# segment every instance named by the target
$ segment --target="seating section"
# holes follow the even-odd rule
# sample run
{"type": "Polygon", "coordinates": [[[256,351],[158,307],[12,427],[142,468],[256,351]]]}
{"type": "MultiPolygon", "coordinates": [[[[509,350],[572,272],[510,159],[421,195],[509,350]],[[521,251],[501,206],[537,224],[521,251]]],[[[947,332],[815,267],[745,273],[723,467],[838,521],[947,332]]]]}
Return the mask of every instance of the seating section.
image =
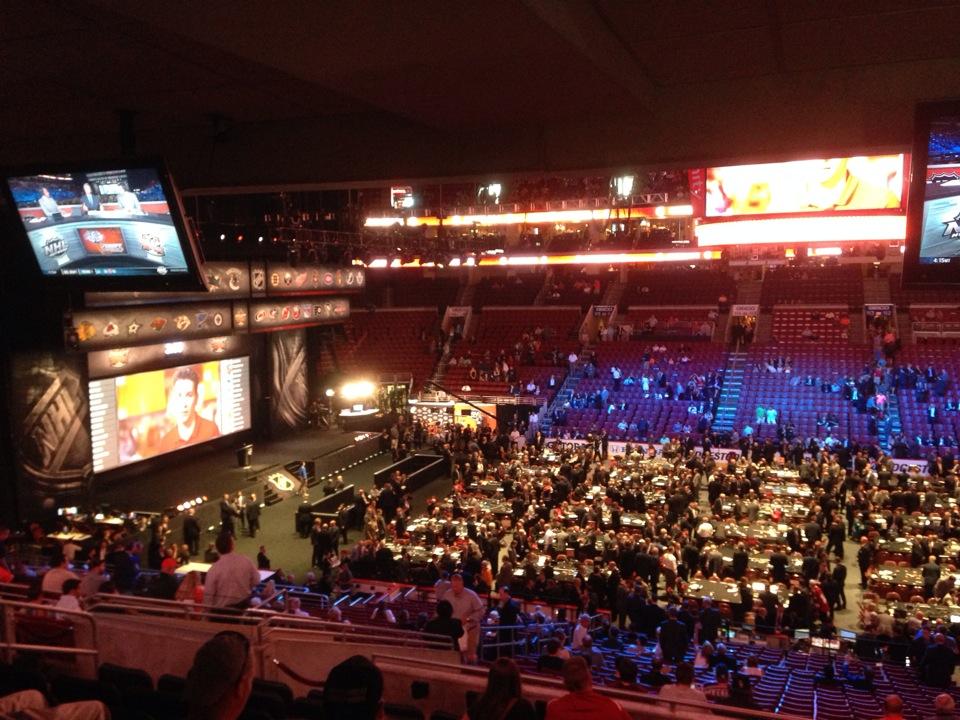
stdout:
{"type": "Polygon", "coordinates": [[[517,383],[525,390],[527,383],[532,380],[540,387],[542,396],[551,398],[562,383],[566,373],[566,359],[570,352],[580,350],[577,335],[581,319],[579,310],[540,308],[536,310],[521,311],[488,309],[477,315],[476,325],[473,329],[473,341],[467,340],[457,343],[452,349],[451,356],[457,359],[457,364],[446,368],[442,384],[454,391],[468,385],[475,394],[507,394],[510,384],[506,378],[496,382],[492,378],[492,367],[498,356],[505,355],[508,366],[517,370],[517,383]],[[551,393],[547,386],[551,374],[556,378],[556,389],[551,393]],[[485,382],[479,377],[482,370],[489,378],[485,382]],[[477,377],[470,377],[472,368],[477,371],[477,377]],[[464,359],[469,359],[469,364],[463,363],[464,359]]]}
{"type": "Polygon", "coordinates": [[[732,276],[722,270],[710,269],[687,269],[679,270],[639,270],[630,272],[621,303],[627,305],[661,305],[665,306],[686,305],[717,305],[720,297],[726,297],[729,303],[736,300],[736,285],[732,276]]]}
{"type": "Polygon", "coordinates": [[[892,301],[899,307],[904,307],[918,305],[940,305],[947,304],[960,305],[960,288],[954,285],[929,285],[909,287],[902,287],[902,274],[892,274],[889,279],[892,301]]]}
{"type": "Polygon", "coordinates": [[[455,304],[460,290],[460,277],[425,277],[418,271],[404,271],[393,273],[390,284],[392,300],[392,307],[435,307],[455,304]]]}
{"type": "Polygon", "coordinates": [[[583,273],[571,273],[556,272],[550,280],[545,300],[547,304],[573,306],[587,306],[601,302],[609,282],[608,274],[600,275],[595,275],[583,273]]]}
{"type": "Polygon", "coordinates": [[[864,301],[863,281],[860,266],[856,265],[845,265],[836,267],[810,268],[788,266],[771,268],[767,272],[764,279],[761,295],[761,305],[765,307],[787,304],[827,304],[862,305],[864,301]]]}
{"type": "Polygon", "coordinates": [[[757,437],[776,437],[775,425],[756,423],[757,407],[774,408],[781,423],[793,423],[798,437],[825,436],[826,428],[817,424],[818,417],[828,413],[835,415],[838,425],[833,434],[839,438],[870,440],[867,416],[858,414],[852,403],[844,398],[842,392],[822,392],[822,384],[850,376],[855,377],[872,361],[872,350],[866,346],[802,342],[750,347],[748,354],[734,427],[740,429],[747,423],[753,428],[757,437]],[[769,372],[766,367],[768,362],[776,366],[777,357],[789,362],[790,373],[769,372]],[[808,378],[812,378],[812,384],[805,384],[808,378]]]}
{"type": "Polygon", "coordinates": [[[695,309],[673,308],[653,310],[641,307],[630,307],[626,313],[617,314],[616,324],[629,327],[632,336],[642,335],[651,338],[686,338],[697,337],[710,339],[713,333],[717,313],[715,309],[695,309]],[[651,318],[655,318],[655,323],[651,323],[651,318]]]}
{"type": "Polygon", "coordinates": [[[932,433],[939,436],[960,437],[960,412],[945,409],[947,401],[951,399],[955,407],[960,396],[960,388],[957,381],[960,376],[960,340],[930,340],[919,344],[906,346],[899,352],[896,359],[898,365],[912,365],[922,372],[931,366],[937,374],[944,369],[949,376],[944,395],[938,394],[936,386],[931,384],[926,394],[918,393],[915,388],[900,388],[897,392],[902,430],[905,436],[910,439],[920,436],[925,438],[932,433]],[[937,407],[937,417],[934,424],[930,423],[928,413],[930,405],[937,407]]]}
{"type": "Polygon", "coordinates": [[[542,273],[527,275],[519,275],[512,277],[500,277],[482,280],[476,290],[474,301],[474,307],[503,306],[517,307],[532,305],[543,286],[544,279],[542,273]]]}
{"type": "Polygon", "coordinates": [[[842,344],[848,342],[851,319],[848,312],[835,309],[796,309],[778,309],[773,312],[772,335],[777,342],[789,342],[804,341],[820,344],[842,344]]]}
{"type": "MultiPolygon", "coordinates": [[[[644,392],[641,377],[645,374],[650,378],[662,371],[672,386],[680,383],[685,386],[691,378],[722,370],[726,362],[724,348],[710,343],[691,343],[682,350],[681,343],[660,343],[667,351],[652,353],[650,342],[622,342],[601,343],[597,348],[597,377],[581,379],[573,390],[575,397],[596,393],[605,388],[610,392],[608,402],[617,405],[612,412],[589,403],[584,408],[572,407],[566,410],[566,428],[587,432],[603,430],[614,440],[638,436],[652,440],[673,432],[676,425],[689,425],[694,433],[701,417],[700,402],[689,399],[656,399],[652,381],[648,391],[644,392]],[[616,390],[609,371],[614,366],[620,367],[624,379],[631,376],[636,379],[636,383],[616,390]],[[625,409],[618,409],[621,403],[627,404],[625,409]],[[691,412],[691,406],[696,406],[696,412],[691,412]],[[645,425],[648,431],[641,432],[645,425]]],[[[704,412],[710,409],[710,402],[704,402],[704,412]]]]}
{"type": "Polygon", "coordinates": [[[420,310],[398,311],[387,310],[371,312],[354,310],[347,325],[347,336],[350,340],[339,342],[336,348],[337,359],[342,372],[359,375],[411,373],[414,380],[414,387],[418,388],[432,374],[437,358],[429,352],[430,341],[440,324],[436,310],[420,310]]]}

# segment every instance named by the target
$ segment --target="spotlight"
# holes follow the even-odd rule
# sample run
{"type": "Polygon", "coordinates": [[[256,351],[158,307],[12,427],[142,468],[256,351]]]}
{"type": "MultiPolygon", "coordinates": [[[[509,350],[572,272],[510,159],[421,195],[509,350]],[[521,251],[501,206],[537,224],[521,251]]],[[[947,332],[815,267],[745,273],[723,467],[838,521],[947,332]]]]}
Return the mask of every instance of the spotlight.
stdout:
{"type": "Polygon", "coordinates": [[[324,393],[326,397],[330,398],[334,397],[336,393],[334,389],[330,388],[327,388],[324,393]]]}
{"type": "Polygon", "coordinates": [[[264,239],[264,237],[263,236],[259,236],[258,239],[258,243],[263,243],[264,239]]]}
{"type": "Polygon", "coordinates": [[[341,389],[341,397],[348,401],[372,397],[375,389],[373,383],[369,381],[358,381],[345,384],[341,389]]]}
{"type": "Polygon", "coordinates": [[[195,500],[195,503],[198,505],[203,503],[204,498],[198,496],[195,500]]]}
{"type": "Polygon", "coordinates": [[[225,241],[226,237],[226,235],[225,233],[221,233],[219,237],[219,238],[221,241],[225,241]]]}

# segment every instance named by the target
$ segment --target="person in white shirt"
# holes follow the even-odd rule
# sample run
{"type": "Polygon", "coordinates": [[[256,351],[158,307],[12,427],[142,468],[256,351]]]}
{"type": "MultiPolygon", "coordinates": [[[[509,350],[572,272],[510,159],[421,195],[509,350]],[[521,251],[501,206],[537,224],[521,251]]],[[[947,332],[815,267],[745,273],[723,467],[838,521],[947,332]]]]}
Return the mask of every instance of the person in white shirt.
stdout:
{"type": "Polygon", "coordinates": [[[480,626],[484,613],[485,605],[474,591],[465,588],[462,576],[455,573],[450,579],[451,583],[450,591],[445,594],[443,599],[449,602],[453,608],[453,618],[459,619],[465,631],[465,636],[460,640],[465,660],[473,665],[477,660],[477,650],[480,634],[480,626]]]}
{"type": "Polygon", "coordinates": [[[54,220],[60,220],[64,217],[55,199],[50,194],[48,188],[44,187],[41,190],[41,195],[39,199],[38,204],[47,219],[54,220]]]}
{"type": "Polygon", "coordinates": [[[124,187],[122,192],[118,193],[117,198],[117,202],[120,209],[131,215],[143,215],[145,214],[141,207],[140,202],[136,194],[124,187]]]}
{"type": "Polygon", "coordinates": [[[234,537],[229,533],[222,533],[217,537],[216,546],[220,556],[207,573],[204,588],[204,603],[220,608],[239,608],[245,606],[260,579],[259,574],[253,561],[246,557],[234,552],[234,537]]]}
{"type": "Polygon", "coordinates": [[[579,618],[578,624],[574,630],[572,635],[571,648],[575,651],[582,650],[584,638],[589,634],[590,626],[590,616],[584,612],[579,618]]]}
{"type": "Polygon", "coordinates": [[[44,574],[41,586],[42,593],[59,594],[62,592],[65,581],[71,579],[79,580],[79,576],[68,569],[68,563],[66,558],[59,550],[51,559],[51,568],[44,574]]]}
{"type": "Polygon", "coordinates": [[[298,617],[310,617],[309,613],[301,608],[301,599],[298,597],[288,597],[287,606],[287,610],[288,614],[298,617]]]}
{"type": "Polygon", "coordinates": [[[82,611],[82,607],[79,600],[79,594],[80,580],[72,578],[64,582],[62,588],[62,593],[55,606],[60,609],[75,611],[82,611]]]}

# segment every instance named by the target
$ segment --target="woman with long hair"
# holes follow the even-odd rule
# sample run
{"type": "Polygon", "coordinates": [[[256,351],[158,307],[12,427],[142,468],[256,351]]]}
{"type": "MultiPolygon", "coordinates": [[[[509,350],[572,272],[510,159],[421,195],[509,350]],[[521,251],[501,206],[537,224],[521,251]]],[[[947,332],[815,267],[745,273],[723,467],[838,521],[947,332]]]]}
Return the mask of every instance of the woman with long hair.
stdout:
{"type": "Polygon", "coordinates": [[[522,697],[521,677],[517,665],[510,658],[499,658],[490,667],[487,686],[484,692],[468,710],[465,716],[466,720],[535,720],[536,714],[531,702],[522,697]]]}

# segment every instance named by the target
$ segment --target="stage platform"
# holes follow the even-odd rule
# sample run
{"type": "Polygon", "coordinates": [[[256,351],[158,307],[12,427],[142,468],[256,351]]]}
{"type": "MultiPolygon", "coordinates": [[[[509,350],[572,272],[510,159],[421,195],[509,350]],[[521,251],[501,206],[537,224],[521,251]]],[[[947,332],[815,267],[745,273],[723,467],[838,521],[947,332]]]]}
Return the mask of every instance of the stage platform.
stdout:
{"type": "Polygon", "coordinates": [[[368,458],[378,451],[379,438],[376,434],[333,430],[308,429],[289,433],[287,437],[255,442],[251,466],[247,468],[238,467],[235,448],[215,450],[198,457],[185,460],[173,458],[167,467],[158,468],[140,476],[100,487],[95,486],[90,498],[96,504],[108,504],[121,512],[140,511],[162,512],[192,498],[206,496],[209,501],[204,506],[215,506],[224,493],[234,494],[242,490],[247,494],[252,491],[262,496],[263,477],[271,470],[296,460],[316,460],[318,473],[322,475],[368,458]]]}

